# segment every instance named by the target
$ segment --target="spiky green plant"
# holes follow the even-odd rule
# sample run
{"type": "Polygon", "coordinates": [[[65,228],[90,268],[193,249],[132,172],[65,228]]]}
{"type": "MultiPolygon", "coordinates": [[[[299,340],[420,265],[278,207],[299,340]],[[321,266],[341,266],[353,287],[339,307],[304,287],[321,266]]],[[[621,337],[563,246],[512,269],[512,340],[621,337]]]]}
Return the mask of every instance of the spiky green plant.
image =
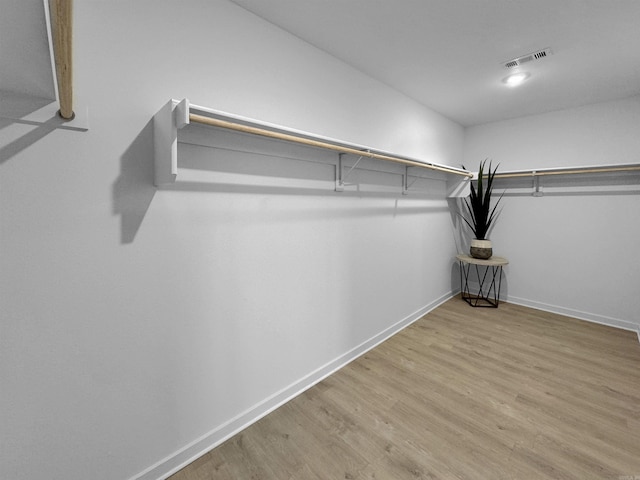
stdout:
{"type": "Polygon", "coordinates": [[[461,215],[463,219],[471,229],[478,240],[484,240],[490,227],[496,216],[496,209],[502,197],[502,195],[498,199],[492,209],[491,206],[491,198],[493,191],[493,182],[498,166],[492,172],[492,166],[490,161],[488,170],[485,174],[485,169],[487,158],[480,163],[477,181],[477,188],[472,181],[470,187],[470,196],[464,199],[465,204],[470,218],[468,219],[461,215]]]}

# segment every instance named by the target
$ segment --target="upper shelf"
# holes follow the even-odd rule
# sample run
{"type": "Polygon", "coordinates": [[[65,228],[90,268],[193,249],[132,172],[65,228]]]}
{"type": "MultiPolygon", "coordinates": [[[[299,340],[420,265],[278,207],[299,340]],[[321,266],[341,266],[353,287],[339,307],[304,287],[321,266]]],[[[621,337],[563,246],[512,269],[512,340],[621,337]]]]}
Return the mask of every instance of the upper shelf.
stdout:
{"type": "Polygon", "coordinates": [[[531,195],[539,197],[548,194],[584,194],[607,193],[640,193],[640,164],[615,164],[550,168],[507,171],[496,173],[494,185],[498,189],[504,189],[506,195],[531,195]]]}
{"type": "MultiPolygon", "coordinates": [[[[361,158],[370,158],[404,165],[407,169],[404,175],[404,193],[408,193],[409,168],[415,167],[436,171],[446,175],[449,197],[468,196],[469,178],[477,178],[477,174],[465,170],[398,155],[365,146],[339,140],[191,104],[187,99],[169,101],[154,117],[155,181],[157,186],[175,183],[178,173],[177,146],[178,130],[191,123],[197,123],[283,141],[295,143],[314,148],[327,149],[341,154],[336,171],[336,191],[342,191],[344,186],[341,161],[342,153],[361,157],[351,168],[355,168],[361,158]]],[[[552,194],[607,192],[640,193],[640,164],[607,165],[504,171],[496,174],[495,187],[504,190],[507,195],[526,195],[541,196],[545,193],[552,194]]]]}
{"type": "Polygon", "coordinates": [[[494,178],[518,178],[527,177],[569,175],[582,175],[635,172],[640,171],[640,164],[612,164],[610,165],[584,166],[576,167],[564,167],[524,170],[516,170],[497,173],[494,178]]]}
{"type": "MultiPolygon", "coordinates": [[[[175,182],[178,174],[177,151],[177,131],[191,123],[197,123],[299,144],[311,147],[331,150],[341,154],[348,154],[401,164],[407,167],[417,167],[436,171],[459,178],[459,183],[470,178],[474,175],[466,170],[394,154],[365,146],[343,141],[232,114],[190,104],[186,98],[180,101],[171,100],[154,116],[155,178],[155,185],[163,185],[175,182]]],[[[465,188],[452,189],[458,192],[465,188]]]]}

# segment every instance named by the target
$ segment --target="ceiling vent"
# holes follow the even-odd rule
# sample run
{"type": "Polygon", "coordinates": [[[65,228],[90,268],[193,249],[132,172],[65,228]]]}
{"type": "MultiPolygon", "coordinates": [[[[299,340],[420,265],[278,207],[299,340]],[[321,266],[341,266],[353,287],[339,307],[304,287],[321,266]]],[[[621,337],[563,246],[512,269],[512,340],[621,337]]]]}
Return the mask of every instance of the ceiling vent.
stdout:
{"type": "Polygon", "coordinates": [[[508,61],[503,64],[507,68],[513,68],[528,62],[541,59],[551,55],[552,53],[551,48],[547,48],[525,55],[516,58],[508,61]]]}

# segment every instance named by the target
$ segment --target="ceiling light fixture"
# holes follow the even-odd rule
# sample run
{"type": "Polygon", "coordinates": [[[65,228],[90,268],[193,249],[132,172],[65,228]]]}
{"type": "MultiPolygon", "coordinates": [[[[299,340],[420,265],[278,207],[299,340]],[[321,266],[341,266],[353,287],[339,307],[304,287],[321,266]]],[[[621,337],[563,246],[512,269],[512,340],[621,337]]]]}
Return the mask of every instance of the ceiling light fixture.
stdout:
{"type": "Polygon", "coordinates": [[[527,72],[519,72],[510,75],[506,77],[502,80],[507,86],[511,87],[515,87],[521,85],[525,80],[529,78],[530,74],[527,72]]]}

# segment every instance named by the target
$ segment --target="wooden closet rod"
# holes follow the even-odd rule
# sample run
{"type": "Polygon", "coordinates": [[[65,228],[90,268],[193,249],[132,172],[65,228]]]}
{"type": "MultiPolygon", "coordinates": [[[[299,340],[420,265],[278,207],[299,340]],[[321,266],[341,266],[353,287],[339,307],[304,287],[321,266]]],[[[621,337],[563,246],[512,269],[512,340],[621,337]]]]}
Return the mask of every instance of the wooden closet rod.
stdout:
{"type": "Polygon", "coordinates": [[[606,173],[632,171],[640,171],[640,165],[629,165],[627,166],[595,167],[583,167],[570,169],[550,170],[546,170],[508,173],[508,172],[495,174],[495,178],[533,177],[538,176],[561,175],[570,175],[596,173],[606,173]]]}
{"type": "Polygon", "coordinates": [[[59,113],[62,118],[69,120],[74,118],[73,106],[72,61],[72,14],[73,0],[50,0],[50,12],[52,27],[53,47],[56,71],[56,75],[60,108],[59,113]]]}
{"type": "Polygon", "coordinates": [[[287,133],[278,132],[219,119],[193,113],[189,113],[189,121],[193,122],[237,131],[291,142],[355,155],[398,163],[406,165],[430,169],[463,176],[471,178],[474,174],[442,166],[430,164],[380,153],[376,153],[369,150],[362,150],[355,148],[312,139],[287,133]]]}

